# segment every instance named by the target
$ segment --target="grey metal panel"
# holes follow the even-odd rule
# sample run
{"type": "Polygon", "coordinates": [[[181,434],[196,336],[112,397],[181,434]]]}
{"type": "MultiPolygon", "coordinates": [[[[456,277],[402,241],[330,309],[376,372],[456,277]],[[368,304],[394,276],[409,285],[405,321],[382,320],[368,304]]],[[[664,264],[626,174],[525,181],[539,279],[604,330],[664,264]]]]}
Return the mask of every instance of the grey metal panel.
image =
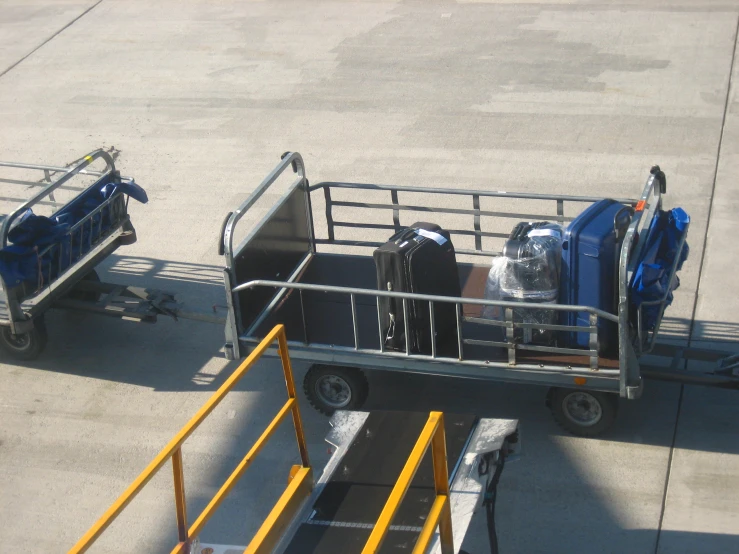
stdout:
{"type": "MultiPolygon", "coordinates": [[[[606,392],[619,392],[618,371],[592,371],[585,367],[546,366],[542,364],[520,364],[511,368],[506,363],[494,362],[487,363],[473,360],[447,360],[393,353],[357,351],[352,348],[336,348],[325,345],[315,345],[305,346],[297,342],[289,342],[291,359],[315,363],[362,368],[368,370],[385,370],[513,383],[525,383],[546,386],[573,387],[575,377],[587,377],[587,390],[596,390],[606,392]]],[[[241,338],[240,343],[245,352],[249,352],[259,341],[241,338]]],[[[265,356],[277,356],[277,350],[266,351],[265,356]]]]}
{"type": "MultiPolygon", "coordinates": [[[[310,227],[307,212],[307,196],[301,182],[297,182],[258,225],[256,232],[237,248],[233,257],[235,283],[239,284],[257,279],[285,280],[311,250],[311,240],[310,227]]],[[[240,333],[249,328],[275,295],[275,289],[263,288],[238,291],[237,296],[240,333]]]]}

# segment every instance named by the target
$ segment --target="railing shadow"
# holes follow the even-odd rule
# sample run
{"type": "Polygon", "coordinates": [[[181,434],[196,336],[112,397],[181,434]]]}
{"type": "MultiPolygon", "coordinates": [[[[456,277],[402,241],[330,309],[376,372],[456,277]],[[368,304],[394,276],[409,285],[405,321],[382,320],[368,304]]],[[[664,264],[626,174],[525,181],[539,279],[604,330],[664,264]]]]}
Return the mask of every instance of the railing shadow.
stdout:
{"type": "Polygon", "coordinates": [[[661,327],[657,342],[674,339],[686,339],[690,333],[691,342],[733,343],[739,346],[739,322],[729,322],[698,320],[692,320],[685,318],[664,317],[661,327]]]}
{"type": "Polygon", "coordinates": [[[168,287],[184,295],[190,292],[189,299],[193,299],[216,292],[223,294],[223,269],[219,266],[207,265],[145,257],[122,256],[113,254],[102,265],[105,277],[111,281],[138,286],[147,286],[163,288],[168,287]]]}
{"type": "MultiPolygon", "coordinates": [[[[474,408],[476,414],[486,417],[522,419],[524,429],[534,428],[547,434],[565,437],[570,436],[556,426],[545,403],[546,387],[501,383],[386,371],[370,371],[370,393],[366,408],[371,409],[406,409],[422,411],[435,410],[460,413],[474,408]]],[[[599,438],[590,439],[666,447],[672,445],[672,433],[666,431],[674,427],[678,412],[679,384],[647,380],[641,399],[635,400],[620,399],[618,416],[612,428],[599,438]]],[[[696,399],[689,407],[683,407],[681,424],[693,428],[693,420],[709,425],[731,424],[731,408],[739,399],[737,391],[713,389],[702,386],[691,386],[686,389],[685,399],[696,399]],[[696,407],[702,397],[706,397],[704,410],[696,407]]],[[[693,450],[739,454],[739,442],[712,438],[710,433],[685,433],[680,447],[693,450]]],[[[739,326],[720,322],[701,321],[695,328],[704,329],[709,337],[727,351],[731,350],[729,342],[736,336],[734,329],[739,326]]],[[[734,341],[734,349],[739,347],[734,341]]]]}

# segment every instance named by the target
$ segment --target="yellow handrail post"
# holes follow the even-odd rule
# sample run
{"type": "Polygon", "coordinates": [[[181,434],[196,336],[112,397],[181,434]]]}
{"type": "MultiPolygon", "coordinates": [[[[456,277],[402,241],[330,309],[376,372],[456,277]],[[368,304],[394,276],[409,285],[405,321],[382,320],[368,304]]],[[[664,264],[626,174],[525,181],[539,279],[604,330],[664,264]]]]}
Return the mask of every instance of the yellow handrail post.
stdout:
{"type": "Polygon", "coordinates": [[[278,427],[287,416],[288,412],[292,414],[302,465],[257,535],[257,552],[263,552],[266,545],[273,544],[274,538],[292,517],[313,488],[313,480],[302,423],[300,415],[284,325],[276,325],[264,338],[226,381],[218,389],[179,432],[148,465],[134,481],[104,514],[70,550],[68,554],[81,554],[87,550],[138,494],[168,460],[172,460],[178,542],[171,553],[184,554],[190,545],[191,540],[197,536],[215,511],[278,427]],[[185,441],[271,346],[277,341],[289,398],[259,438],[209,503],[188,530],[183,466],[181,446],[185,441]]]}
{"type": "Polygon", "coordinates": [[[414,548],[412,554],[425,554],[437,526],[439,527],[442,554],[454,554],[450,499],[443,412],[431,412],[428,419],[415,444],[362,551],[362,554],[376,554],[380,549],[392,521],[406,493],[429,446],[431,444],[436,497],[431,509],[414,548]]]}
{"type": "Polygon", "coordinates": [[[439,423],[436,431],[432,439],[432,456],[435,486],[437,498],[443,497],[443,506],[440,514],[439,525],[439,529],[442,554],[454,554],[450,500],[449,475],[447,459],[444,419],[443,412],[432,412],[432,415],[438,413],[439,417],[439,423]]]}
{"type": "Polygon", "coordinates": [[[289,398],[295,399],[292,410],[292,416],[299,450],[303,467],[309,467],[310,464],[299,407],[297,402],[296,391],[286,337],[284,327],[280,326],[282,330],[278,335],[278,347],[289,398]]]}
{"type": "Polygon", "coordinates": [[[181,447],[178,447],[172,455],[176,516],[179,542],[187,546],[189,541],[187,525],[187,517],[182,455],[181,447]]]}

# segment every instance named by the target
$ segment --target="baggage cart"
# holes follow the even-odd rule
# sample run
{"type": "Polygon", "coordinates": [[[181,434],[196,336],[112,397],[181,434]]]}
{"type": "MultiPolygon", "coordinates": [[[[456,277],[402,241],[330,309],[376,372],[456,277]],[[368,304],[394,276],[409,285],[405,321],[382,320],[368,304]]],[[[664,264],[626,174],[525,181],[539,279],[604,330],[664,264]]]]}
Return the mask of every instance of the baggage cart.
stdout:
{"type": "Polygon", "coordinates": [[[226,320],[216,313],[188,311],[169,292],[101,282],[95,267],[122,246],[134,243],[137,236],[128,213],[130,187],[136,187],[132,178],[121,176],[110,153],[101,148],[66,166],[43,165],[0,161],[0,182],[4,187],[0,200],[8,211],[0,220],[0,251],[12,246],[12,232],[30,212],[58,219],[60,215],[74,211],[72,221],[62,233],[33,246],[31,256],[23,260],[37,266],[38,270],[30,272],[34,278],[7,283],[0,272],[0,347],[14,358],[27,361],[36,358],[44,349],[48,338],[43,316],[51,307],[96,313],[143,322],[154,322],[159,315],[195,319],[222,324],[226,320]],[[115,185],[114,192],[106,198],[90,198],[108,184],[115,185]],[[27,199],[16,193],[20,189],[31,192],[27,199]],[[94,170],[90,167],[102,163],[105,167],[94,170]],[[40,177],[34,181],[30,174],[40,177]]]}
{"type": "MultiPolygon", "coordinates": [[[[320,411],[329,414],[338,409],[360,409],[370,388],[364,372],[375,369],[548,386],[547,402],[560,426],[580,436],[595,436],[606,430],[616,418],[619,397],[632,400],[641,397],[644,377],[733,388],[739,387],[739,359],[725,352],[680,347],[656,343],[669,294],[634,308],[630,296],[630,284],[650,225],[659,212],[667,189],[664,174],[656,166],[651,170],[640,197],[615,199],[634,211],[622,241],[617,266],[618,308],[616,314],[586,306],[486,300],[482,298],[491,257],[499,253],[485,247],[490,240],[506,238],[509,234],[483,228],[483,221],[549,220],[564,225],[586,207],[603,199],[598,197],[333,182],[309,183],[301,155],[290,151],[254,191],[224,222],[218,247],[225,260],[224,278],[227,296],[225,355],[232,360],[245,356],[276,323],[285,324],[293,358],[312,364],[302,384],[309,400],[320,411]],[[417,219],[423,213],[425,221],[448,216],[464,222],[464,228],[445,227],[454,240],[467,236],[474,248],[456,248],[457,254],[481,261],[458,263],[463,297],[425,295],[377,290],[372,251],[384,242],[369,240],[371,232],[394,233],[417,219]],[[384,348],[379,306],[382,298],[401,299],[405,313],[412,301],[428,304],[432,339],[431,354],[415,354],[408,343],[403,353],[384,348]],[[453,304],[456,320],[458,356],[450,357],[438,352],[434,334],[434,304],[453,304]],[[522,322],[513,316],[514,310],[523,308],[587,314],[588,326],[522,322]],[[530,329],[548,330],[556,334],[588,333],[588,348],[524,343],[517,338],[530,329]],[[289,168],[296,174],[292,183],[266,215],[257,221],[251,217],[254,205],[289,168]],[[609,355],[601,352],[602,319],[617,327],[617,350],[609,355]],[[642,325],[641,311],[649,306],[658,310],[657,324],[648,329],[642,325]],[[481,318],[484,306],[497,306],[504,315],[500,321],[481,318]],[[250,232],[238,243],[233,236],[242,221],[251,222],[250,232]],[[342,221],[340,213],[347,208],[360,211],[361,217],[342,221]],[[513,202],[516,209],[507,211],[497,206],[504,201],[513,202]],[[324,205],[323,218],[312,206],[320,199],[324,205]],[[371,195],[384,195],[385,201],[365,201],[371,195]]],[[[668,278],[672,284],[688,231],[684,229],[668,278]]]]}

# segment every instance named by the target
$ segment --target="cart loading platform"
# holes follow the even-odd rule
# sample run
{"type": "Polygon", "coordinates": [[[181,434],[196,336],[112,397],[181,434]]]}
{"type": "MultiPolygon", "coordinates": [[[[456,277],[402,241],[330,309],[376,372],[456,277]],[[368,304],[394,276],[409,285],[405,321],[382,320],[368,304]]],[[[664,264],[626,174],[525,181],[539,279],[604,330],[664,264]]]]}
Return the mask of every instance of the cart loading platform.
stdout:
{"type": "Polygon", "coordinates": [[[458,553],[473,514],[484,495],[492,545],[495,541],[494,508],[496,488],[506,461],[517,458],[520,445],[517,421],[440,413],[336,411],[330,422],[332,429],[326,439],[334,450],[320,478],[315,483],[302,426],[284,327],[276,326],[180,432],[170,442],[69,553],[85,552],[170,458],[173,470],[176,519],[179,541],[171,553],[202,554],[269,553],[293,554],[458,553]],[[276,341],[288,394],[288,400],[192,525],[188,523],[182,453],[183,443],[276,341]],[[293,466],[284,492],[249,544],[240,546],[200,543],[199,536],[213,514],[287,415],[291,414],[297,438],[300,465],[293,466]]]}
{"type": "Polygon", "coordinates": [[[665,293],[660,298],[634,305],[630,284],[667,190],[666,176],[656,165],[650,170],[640,197],[616,199],[632,214],[617,251],[616,280],[617,312],[611,313],[588,306],[486,300],[483,293],[491,261],[515,220],[550,221],[565,225],[600,197],[594,197],[337,182],[309,183],[301,155],[287,151],[281,161],[244,202],[225,219],[218,248],[225,258],[224,277],[228,304],[225,351],[228,358],[242,358],[277,322],[286,324],[292,357],[314,364],[304,379],[304,391],[314,406],[328,415],[337,409],[360,409],[369,391],[364,370],[386,370],[548,386],[547,402],[559,424],[574,434],[593,437],[605,431],[616,418],[619,396],[630,400],[641,397],[645,377],[729,388],[739,388],[739,362],[732,352],[687,348],[656,342],[688,233],[687,224],[678,242],[665,293]],[[378,290],[372,252],[392,234],[422,217],[442,225],[455,241],[462,297],[449,297],[378,290]],[[405,352],[385,349],[380,299],[401,298],[406,326],[411,302],[425,303],[429,309],[431,354],[414,353],[406,339],[405,352]],[[534,329],[590,335],[587,348],[574,348],[566,344],[528,344],[517,338],[534,329]],[[576,314],[580,325],[528,323],[514,317],[515,309],[547,310],[576,314]],[[284,193],[261,219],[252,216],[252,207],[290,168],[296,175],[284,193]],[[434,330],[434,304],[452,304],[456,313],[456,336],[438,338],[434,330]],[[642,326],[642,310],[657,310],[656,325],[642,326]],[[603,329],[612,330],[617,348],[604,350],[603,329]],[[499,320],[480,317],[485,306],[498,308],[503,315],[499,320]],[[241,221],[248,221],[248,233],[237,233],[241,221]],[[351,219],[345,216],[347,209],[355,210],[351,219]],[[323,218],[316,206],[323,203],[323,218]]]}

